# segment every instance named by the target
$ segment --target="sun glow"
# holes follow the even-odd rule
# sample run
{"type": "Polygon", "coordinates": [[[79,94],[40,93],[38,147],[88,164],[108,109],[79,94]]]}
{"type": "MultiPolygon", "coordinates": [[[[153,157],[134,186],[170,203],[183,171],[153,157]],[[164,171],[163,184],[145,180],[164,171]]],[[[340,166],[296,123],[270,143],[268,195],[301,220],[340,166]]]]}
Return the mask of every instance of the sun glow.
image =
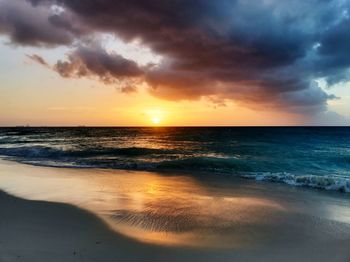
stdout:
{"type": "Polygon", "coordinates": [[[153,116],[151,120],[154,125],[159,125],[161,121],[160,117],[156,116],[154,116],[154,118],[153,116]]]}
{"type": "Polygon", "coordinates": [[[146,115],[148,116],[149,120],[152,124],[152,125],[156,126],[161,125],[164,119],[165,112],[163,110],[159,109],[151,109],[146,111],[146,115]]]}

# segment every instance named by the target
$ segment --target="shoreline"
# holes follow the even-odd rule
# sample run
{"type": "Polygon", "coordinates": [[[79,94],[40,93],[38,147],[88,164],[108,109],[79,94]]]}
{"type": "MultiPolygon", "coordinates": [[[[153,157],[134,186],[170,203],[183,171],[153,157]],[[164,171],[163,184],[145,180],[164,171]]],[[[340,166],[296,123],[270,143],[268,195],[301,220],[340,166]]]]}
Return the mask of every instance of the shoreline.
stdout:
{"type": "MultiPolygon", "coordinates": [[[[314,174],[306,175],[296,175],[285,172],[238,172],[234,174],[231,174],[219,171],[210,171],[199,170],[195,171],[197,178],[205,176],[217,179],[223,178],[251,180],[259,182],[278,184],[281,184],[287,186],[299,188],[305,188],[311,190],[320,190],[336,192],[342,194],[348,194],[350,197],[350,178],[346,177],[327,175],[329,176],[312,175],[314,174]],[[212,174],[216,172],[216,175],[212,174]]],[[[141,169],[123,168],[94,167],[90,166],[67,166],[39,164],[22,161],[8,158],[5,156],[0,156],[0,161],[6,161],[31,166],[48,168],[67,169],[98,170],[114,170],[122,172],[141,172],[158,173],[164,175],[193,176],[194,170],[181,170],[165,168],[139,168],[141,169]]]]}
{"type": "Polygon", "coordinates": [[[118,258],[122,261],[155,261],[182,261],[186,260],[199,261],[332,261],[347,262],[350,257],[349,247],[350,243],[350,204],[347,197],[337,193],[317,192],[275,184],[260,183],[236,179],[227,184],[227,180],[216,179],[199,181],[183,175],[163,176],[153,173],[98,170],[77,170],[34,167],[0,160],[0,190],[12,194],[0,193],[0,261],[109,261],[118,258]]]}

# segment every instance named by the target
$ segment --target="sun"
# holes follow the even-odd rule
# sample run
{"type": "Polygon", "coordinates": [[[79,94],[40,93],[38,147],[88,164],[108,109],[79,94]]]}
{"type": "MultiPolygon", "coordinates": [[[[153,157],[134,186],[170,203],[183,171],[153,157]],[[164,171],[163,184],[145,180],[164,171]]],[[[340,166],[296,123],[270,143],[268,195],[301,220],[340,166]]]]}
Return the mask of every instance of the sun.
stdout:
{"type": "Polygon", "coordinates": [[[159,125],[161,121],[160,117],[156,116],[153,116],[151,119],[152,123],[155,125],[159,125]]]}
{"type": "Polygon", "coordinates": [[[156,108],[151,108],[144,111],[143,116],[146,116],[145,121],[149,122],[148,123],[148,125],[158,126],[163,125],[166,118],[166,111],[162,110],[164,109],[156,108]]]}

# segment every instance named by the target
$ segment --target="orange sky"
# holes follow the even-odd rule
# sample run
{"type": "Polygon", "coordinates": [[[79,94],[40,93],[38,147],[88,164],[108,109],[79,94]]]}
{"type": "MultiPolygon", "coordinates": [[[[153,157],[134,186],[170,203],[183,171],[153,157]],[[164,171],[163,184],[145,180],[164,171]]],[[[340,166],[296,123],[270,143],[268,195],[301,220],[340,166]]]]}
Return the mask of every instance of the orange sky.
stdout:
{"type": "Polygon", "coordinates": [[[147,1],[143,0],[127,1],[94,1],[44,0],[28,1],[18,0],[0,1],[0,126],[26,125],[39,126],[149,126],[221,126],[350,125],[349,63],[348,55],[349,47],[348,27],[350,20],[350,6],[342,0],[316,2],[312,1],[244,1],[228,0],[206,1],[189,0],[185,1],[147,1]]]}
{"type": "MultiPolygon", "coordinates": [[[[106,85],[98,81],[87,79],[70,79],[62,78],[56,73],[31,61],[25,55],[29,53],[35,52],[43,55],[52,60],[66,51],[58,49],[47,53],[44,49],[24,48],[18,48],[2,44],[0,48],[4,51],[3,61],[0,65],[0,69],[3,73],[0,77],[1,86],[0,109],[0,126],[24,125],[45,126],[75,126],[79,125],[102,126],[142,126],[155,125],[154,119],[158,118],[156,125],[177,126],[214,126],[297,125],[307,124],[309,119],[296,114],[267,110],[255,110],[240,106],[231,101],[223,105],[217,105],[205,98],[192,101],[181,100],[177,101],[170,101],[157,98],[151,95],[143,86],[135,93],[121,93],[114,85],[106,85]]],[[[138,51],[133,47],[122,46],[122,51],[130,56],[138,57],[140,62],[152,59],[152,55],[143,50],[138,51]]],[[[348,109],[348,104],[343,100],[333,101],[333,107],[344,114],[348,109]]]]}

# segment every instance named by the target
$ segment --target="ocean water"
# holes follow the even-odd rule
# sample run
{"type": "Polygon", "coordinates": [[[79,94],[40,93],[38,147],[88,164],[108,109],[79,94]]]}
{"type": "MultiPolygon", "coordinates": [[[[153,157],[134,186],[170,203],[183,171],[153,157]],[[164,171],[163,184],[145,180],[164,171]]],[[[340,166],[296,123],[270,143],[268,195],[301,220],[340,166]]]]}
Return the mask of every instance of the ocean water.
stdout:
{"type": "Polygon", "coordinates": [[[29,164],[47,166],[81,168],[98,168],[140,170],[185,172],[197,175],[237,176],[259,180],[284,183],[294,186],[300,186],[345,192],[350,192],[350,128],[343,127],[182,127],[132,128],[90,128],[86,127],[68,128],[41,128],[20,127],[16,128],[0,128],[0,158],[7,159],[29,164]]]}

